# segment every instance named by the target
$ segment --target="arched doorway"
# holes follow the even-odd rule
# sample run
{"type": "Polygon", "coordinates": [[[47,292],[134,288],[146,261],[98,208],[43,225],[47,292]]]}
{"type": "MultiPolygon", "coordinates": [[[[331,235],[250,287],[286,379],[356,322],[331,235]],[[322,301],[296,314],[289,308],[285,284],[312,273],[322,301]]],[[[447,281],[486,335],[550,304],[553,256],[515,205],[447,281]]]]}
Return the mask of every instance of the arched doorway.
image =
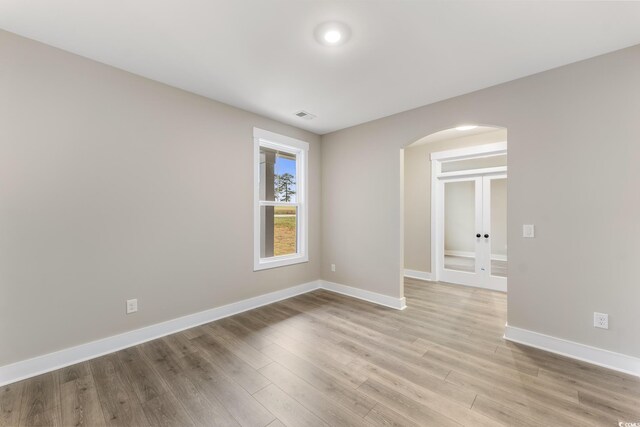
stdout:
{"type": "Polygon", "coordinates": [[[402,154],[403,172],[404,277],[432,281],[439,281],[504,291],[507,287],[507,204],[507,130],[501,127],[489,126],[459,126],[429,135],[405,147],[402,154]]]}

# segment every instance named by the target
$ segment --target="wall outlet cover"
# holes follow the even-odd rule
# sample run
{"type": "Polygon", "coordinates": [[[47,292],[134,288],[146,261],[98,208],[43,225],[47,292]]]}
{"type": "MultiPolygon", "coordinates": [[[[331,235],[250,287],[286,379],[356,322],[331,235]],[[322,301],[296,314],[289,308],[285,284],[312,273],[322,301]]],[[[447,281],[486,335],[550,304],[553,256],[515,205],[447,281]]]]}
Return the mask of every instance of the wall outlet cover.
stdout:
{"type": "Polygon", "coordinates": [[[133,313],[138,311],[138,303],[137,299],[131,299],[126,301],[126,313],[129,314],[133,313]]]}
{"type": "Polygon", "coordinates": [[[528,238],[534,238],[535,236],[535,228],[533,224],[527,224],[523,225],[523,237],[528,238]]]}
{"type": "Polygon", "coordinates": [[[608,314],[602,313],[594,312],[594,327],[598,328],[607,329],[608,329],[608,314]]]}

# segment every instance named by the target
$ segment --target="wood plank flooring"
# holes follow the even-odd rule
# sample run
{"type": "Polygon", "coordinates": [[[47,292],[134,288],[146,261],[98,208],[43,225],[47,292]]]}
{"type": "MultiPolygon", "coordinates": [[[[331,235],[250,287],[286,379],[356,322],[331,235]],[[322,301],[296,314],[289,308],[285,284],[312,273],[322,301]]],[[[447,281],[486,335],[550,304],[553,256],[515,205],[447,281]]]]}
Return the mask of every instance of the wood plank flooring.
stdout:
{"type": "Polygon", "coordinates": [[[0,426],[260,426],[474,426],[507,425],[617,426],[619,422],[640,422],[640,379],[504,341],[502,337],[506,314],[506,294],[496,292],[407,279],[405,291],[408,307],[405,311],[392,310],[325,291],[303,295],[14,384],[0,388],[0,426]]]}

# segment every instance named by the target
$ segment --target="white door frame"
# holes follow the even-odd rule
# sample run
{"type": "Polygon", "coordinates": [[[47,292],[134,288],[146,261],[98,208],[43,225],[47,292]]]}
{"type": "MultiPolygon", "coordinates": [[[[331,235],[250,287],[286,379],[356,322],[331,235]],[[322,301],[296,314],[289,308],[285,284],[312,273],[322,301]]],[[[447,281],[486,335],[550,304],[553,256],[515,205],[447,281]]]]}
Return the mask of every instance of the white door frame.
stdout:
{"type": "MultiPolygon", "coordinates": [[[[449,180],[480,175],[503,175],[507,173],[507,167],[499,167],[449,172],[442,173],[442,163],[461,160],[494,156],[507,154],[507,141],[495,143],[431,153],[430,157],[432,174],[431,183],[431,262],[432,280],[436,281],[440,279],[441,262],[442,258],[440,240],[444,238],[444,208],[444,199],[442,178],[449,180]]],[[[506,291],[506,286],[493,286],[489,282],[486,287],[498,290],[506,291]]]]}

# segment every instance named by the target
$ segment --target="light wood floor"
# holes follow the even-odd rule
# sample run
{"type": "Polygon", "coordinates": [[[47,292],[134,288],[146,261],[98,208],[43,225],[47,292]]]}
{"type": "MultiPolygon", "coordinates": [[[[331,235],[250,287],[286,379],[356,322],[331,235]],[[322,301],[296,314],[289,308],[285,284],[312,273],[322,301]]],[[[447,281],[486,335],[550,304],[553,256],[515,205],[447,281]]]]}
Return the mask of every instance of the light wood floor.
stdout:
{"type": "Polygon", "coordinates": [[[506,308],[505,294],[484,290],[408,280],[405,291],[409,307],[402,313],[324,291],[314,292],[206,325],[2,388],[0,394],[0,426],[28,425],[115,425],[300,426],[405,425],[409,426],[490,425],[617,426],[619,421],[640,422],[640,379],[506,342],[502,339],[506,308]]]}

